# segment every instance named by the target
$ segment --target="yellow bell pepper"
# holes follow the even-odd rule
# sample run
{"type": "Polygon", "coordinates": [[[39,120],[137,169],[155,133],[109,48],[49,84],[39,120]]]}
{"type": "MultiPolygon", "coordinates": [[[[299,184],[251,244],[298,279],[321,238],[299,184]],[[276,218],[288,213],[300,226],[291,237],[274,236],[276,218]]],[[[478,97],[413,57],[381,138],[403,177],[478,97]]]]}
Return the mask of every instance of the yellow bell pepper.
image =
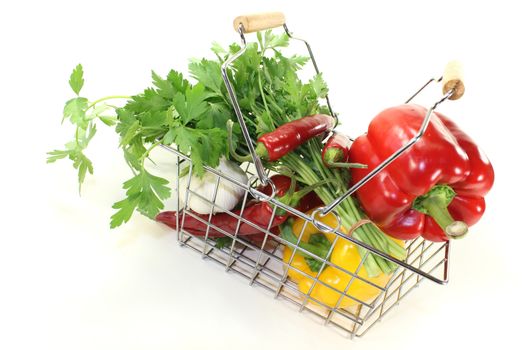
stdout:
{"type": "MultiPolygon", "coordinates": [[[[314,286],[311,292],[311,297],[330,307],[346,308],[361,303],[370,301],[380,294],[380,289],[357,278],[352,280],[353,276],[329,265],[325,265],[324,269],[319,276],[319,280],[334,288],[334,290],[318,282],[314,286]],[[346,289],[346,294],[360,300],[358,301],[346,296],[340,299],[346,289]],[[351,285],[347,287],[351,280],[351,285]]],[[[290,279],[298,284],[299,289],[303,294],[308,294],[321,265],[321,261],[297,250],[290,264],[294,268],[289,268],[287,273],[290,279]],[[303,271],[306,275],[295,270],[303,271]]],[[[340,237],[336,242],[328,261],[354,274],[361,263],[361,257],[355,244],[340,237]]],[[[299,245],[303,248],[318,256],[325,257],[336,236],[332,233],[322,233],[313,224],[307,223],[299,245]]],[[[281,236],[295,245],[305,223],[303,219],[296,218],[289,228],[290,223],[283,224],[281,228],[281,236]]],[[[361,266],[357,275],[364,279],[384,288],[392,276],[381,273],[374,277],[369,277],[365,267],[361,266]]],[[[318,220],[329,226],[336,227],[337,223],[336,217],[331,213],[318,220]]],[[[283,261],[289,264],[293,250],[286,245],[283,252],[283,261]]],[[[398,244],[403,245],[403,241],[398,241],[398,244]]],[[[343,228],[341,232],[347,232],[343,228]]]]}

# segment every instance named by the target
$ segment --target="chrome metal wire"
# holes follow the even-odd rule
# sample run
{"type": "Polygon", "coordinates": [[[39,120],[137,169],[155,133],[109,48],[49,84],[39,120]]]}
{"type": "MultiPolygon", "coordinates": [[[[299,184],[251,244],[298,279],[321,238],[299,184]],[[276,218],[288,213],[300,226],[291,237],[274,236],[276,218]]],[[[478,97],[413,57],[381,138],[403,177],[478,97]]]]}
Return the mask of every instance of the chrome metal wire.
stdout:
{"type": "MultiPolygon", "coordinates": [[[[376,254],[369,248],[355,271],[349,271],[331,262],[328,256],[321,258],[298,246],[307,226],[312,223],[312,218],[281,203],[275,198],[266,197],[268,203],[274,206],[273,216],[278,207],[291,216],[304,219],[297,242],[288,242],[270,231],[270,225],[262,227],[243,217],[243,211],[255,193],[259,198],[266,195],[226,175],[208,167],[204,167],[206,172],[215,176],[215,187],[212,198],[207,198],[195,191],[191,190],[191,178],[193,167],[190,157],[171,147],[164,148],[176,156],[179,166],[176,173],[180,174],[180,167],[185,163],[190,167],[187,175],[188,179],[177,178],[177,191],[184,191],[184,202],[176,205],[182,215],[177,216],[178,237],[181,244],[198,252],[203,258],[217,263],[224,267],[225,271],[240,276],[253,286],[270,293],[274,298],[288,301],[300,311],[306,312],[322,320],[324,324],[351,337],[364,335],[412,290],[429,276],[438,281],[447,276],[449,243],[429,243],[420,238],[407,243],[407,257],[394,273],[386,287],[377,285],[359,273],[365,259],[371,254],[376,254]],[[322,266],[329,266],[349,275],[350,280],[343,291],[320,280],[320,273],[312,277],[291,264],[297,254],[309,256],[321,262],[322,266]],[[235,228],[230,231],[213,224],[210,216],[203,217],[195,214],[187,206],[189,199],[193,196],[208,203],[210,207],[222,211],[237,221],[235,228]],[[243,189],[244,194],[238,213],[224,209],[216,201],[218,187],[223,181],[243,189]],[[373,300],[362,300],[351,294],[351,285],[358,279],[372,288],[376,288],[379,295],[373,300]],[[335,306],[326,305],[322,300],[318,300],[311,294],[316,285],[322,286],[338,293],[338,300],[335,306]],[[200,237],[185,230],[185,220],[189,217],[206,225],[206,233],[200,237]],[[241,235],[239,231],[241,224],[248,225],[264,234],[263,242],[255,243],[250,241],[250,237],[241,235]],[[313,286],[305,293],[287,276],[292,270],[305,278],[311,278],[313,286]],[[231,246],[219,248],[209,234],[213,230],[233,239],[231,246]],[[351,309],[340,309],[344,297],[353,300],[357,305],[351,309]],[[282,251],[284,246],[291,248],[291,257],[287,260],[283,259],[282,251]]],[[[351,237],[337,231],[331,250],[337,241],[342,239],[352,242],[351,237]]],[[[254,169],[253,165],[246,168],[249,174],[253,174],[254,169]]]]}

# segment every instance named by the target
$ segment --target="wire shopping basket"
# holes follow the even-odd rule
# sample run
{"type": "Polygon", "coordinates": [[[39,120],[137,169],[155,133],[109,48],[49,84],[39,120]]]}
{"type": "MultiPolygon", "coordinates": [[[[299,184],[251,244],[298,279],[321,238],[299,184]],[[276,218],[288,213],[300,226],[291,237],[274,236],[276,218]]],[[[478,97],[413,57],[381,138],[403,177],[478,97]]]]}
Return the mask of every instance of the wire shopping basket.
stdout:
{"type": "MultiPolygon", "coordinates": [[[[191,188],[192,161],[189,156],[172,147],[163,145],[164,149],[172,153],[177,161],[177,175],[181,175],[182,169],[187,167],[188,177],[177,176],[177,199],[182,192],[184,200],[177,203],[175,210],[178,214],[175,226],[180,244],[199,252],[203,257],[221,264],[227,272],[234,272],[247,279],[251,285],[260,287],[274,295],[275,299],[283,299],[297,306],[298,310],[310,312],[326,324],[332,326],[350,336],[362,336],[403,298],[426,279],[439,284],[447,284],[448,277],[450,245],[448,241],[439,243],[427,241],[420,237],[406,242],[407,256],[403,261],[355,239],[351,234],[356,226],[346,233],[342,232],[340,223],[333,228],[319,219],[331,213],[337,217],[333,210],[344,200],[375,176],[417,142],[424,133],[432,117],[434,109],[445,100],[460,98],[464,91],[460,69],[457,63],[450,63],[445,70],[445,74],[439,79],[432,78],[406,102],[410,101],[432,82],[443,82],[443,96],[429,109],[416,136],[375,168],[334,202],[315,210],[309,215],[279,201],[275,196],[275,186],[271,194],[261,192],[256,186],[263,185],[274,186],[269,178],[270,172],[265,168],[256,153],[228,74],[229,66],[246,50],[246,40],[244,34],[282,26],[289,38],[303,42],[306,46],[315,70],[319,71],[310,46],[305,40],[296,38],[290,33],[282,13],[266,13],[235,18],[234,25],[241,38],[242,48],[222,65],[222,75],[252,159],[244,165],[246,171],[251,177],[247,185],[211,167],[204,166],[204,172],[215,180],[215,187],[211,198],[204,196],[191,188]],[[323,259],[313,255],[323,267],[328,266],[348,276],[345,288],[335,288],[320,277],[322,269],[316,274],[308,275],[293,265],[294,255],[310,253],[299,246],[283,239],[271,228],[278,210],[303,221],[301,236],[308,225],[313,225],[322,232],[328,232],[334,235],[333,247],[338,240],[344,240],[362,248],[365,253],[356,269],[349,270],[333,262],[327,256],[323,259]],[[368,255],[380,256],[398,266],[385,283],[378,283],[360,272],[368,255]],[[222,183],[243,192],[242,205],[236,211],[224,210],[216,200],[218,188],[222,183]],[[246,218],[244,212],[251,199],[267,202],[273,210],[269,224],[262,225],[246,218]],[[235,219],[236,225],[229,230],[215,224],[212,219],[213,208],[219,208],[227,215],[235,219]],[[193,196],[208,204],[212,209],[207,217],[197,215],[189,209],[188,202],[193,196]],[[315,286],[321,286],[334,295],[336,301],[329,305],[315,296],[315,286]],[[185,227],[186,220],[196,220],[205,226],[205,235],[195,235],[185,227]],[[298,287],[298,282],[290,278],[291,272],[303,275],[310,280],[311,286],[306,292],[298,287]],[[361,285],[374,289],[373,298],[365,300],[354,291],[361,285]],[[260,232],[256,235],[244,236],[238,234],[242,224],[260,232]],[[222,246],[214,238],[218,235],[229,237],[232,241],[230,246],[222,246]],[[286,258],[282,252],[286,246],[289,252],[286,258]]],[[[337,119],[326,96],[327,105],[333,117],[337,119]]]]}

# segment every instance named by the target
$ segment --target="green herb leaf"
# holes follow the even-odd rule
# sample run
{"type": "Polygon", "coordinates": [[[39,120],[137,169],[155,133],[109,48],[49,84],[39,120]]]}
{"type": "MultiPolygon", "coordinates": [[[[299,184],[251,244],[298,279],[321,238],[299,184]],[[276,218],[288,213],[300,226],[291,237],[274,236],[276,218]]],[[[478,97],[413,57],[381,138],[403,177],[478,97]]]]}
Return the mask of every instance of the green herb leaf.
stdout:
{"type": "Polygon", "coordinates": [[[225,59],[224,60],[224,56],[228,53],[227,52],[221,45],[216,42],[213,42],[212,45],[211,49],[215,54],[219,60],[219,62],[223,63],[225,59]]]}
{"type": "Polygon", "coordinates": [[[194,166],[194,171],[197,176],[202,176],[204,172],[203,164],[215,168],[219,163],[220,155],[226,154],[227,148],[227,134],[226,130],[216,128],[210,129],[194,129],[182,126],[170,130],[169,134],[174,138],[174,142],[178,145],[180,151],[190,155],[192,161],[194,166]]]}
{"type": "Polygon", "coordinates": [[[52,163],[57,160],[62,159],[67,157],[73,161],[73,167],[78,170],[78,175],[79,189],[84,181],[87,173],[93,174],[93,167],[92,163],[84,154],[81,147],[75,142],[71,142],[67,144],[67,150],[56,150],[46,153],[50,156],[47,159],[47,163],[52,163]]]}
{"type": "Polygon", "coordinates": [[[135,176],[124,183],[123,187],[126,191],[127,198],[115,203],[112,207],[118,211],[111,217],[110,227],[114,228],[128,221],[135,210],[153,219],[164,206],[162,200],[169,198],[172,190],[167,186],[169,182],[162,178],[152,175],[144,169],[135,176]]]}
{"type": "Polygon", "coordinates": [[[87,171],[88,172],[93,175],[93,166],[91,161],[84,155],[82,151],[78,150],[80,151],[75,152],[74,155],[73,159],[74,161],[73,165],[75,169],[78,169],[78,178],[79,186],[84,182],[87,171]]]}
{"type": "Polygon", "coordinates": [[[215,238],[215,248],[221,249],[224,248],[230,248],[233,243],[233,239],[229,237],[225,236],[226,237],[221,237],[215,238]]]}
{"type": "Polygon", "coordinates": [[[178,91],[184,93],[189,86],[189,82],[185,79],[184,79],[182,74],[173,70],[171,70],[168,74],[166,79],[163,79],[154,72],[152,74],[153,84],[158,88],[156,92],[158,95],[167,100],[171,100],[178,91]]]}
{"type": "Polygon", "coordinates": [[[282,33],[279,35],[275,35],[269,30],[265,32],[265,42],[266,48],[276,49],[277,48],[283,48],[288,46],[289,42],[289,37],[286,33],[282,33]]]}
{"type": "Polygon", "coordinates": [[[207,112],[208,108],[208,103],[204,101],[207,99],[207,94],[205,91],[205,86],[202,84],[199,84],[187,89],[184,95],[180,93],[177,93],[173,101],[173,103],[177,111],[180,115],[183,126],[187,124],[193,120],[198,120],[207,112]]]}
{"type": "Polygon", "coordinates": [[[105,117],[107,116],[99,116],[99,118],[105,125],[109,126],[113,126],[117,123],[118,119],[115,117],[111,116],[105,117]]]}
{"type": "Polygon", "coordinates": [[[133,138],[138,134],[140,130],[139,130],[141,126],[139,120],[135,120],[127,129],[125,134],[124,135],[121,139],[120,144],[122,146],[124,146],[130,143],[133,138]]]}
{"type": "Polygon", "coordinates": [[[222,96],[222,91],[224,84],[221,74],[221,68],[219,62],[203,59],[197,62],[193,62],[189,64],[189,71],[192,77],[201,83],[207,88],[214,92],[219,96],[222,96]]]}
{"type": "Polygon", "coordinates": [[[317,98],[324,98],[327,96],[328,92],[328,88],[326,83],[323,79],[321,74],[316,74],[313,79],[310,80],[310,83],[315,93],[317,98]]]}
{"type": "Polygon", "coordinates": [[[49,156],[47,159],[47,163],[52,163],[56,161],[57,160],[65,158],[69,155],[70,152],[66,150],[55,150],[47,153],[49,156]]]}
{"type": "Polygon", "coordinates": [[[70,86],[77,96],[79,95],[80,91],[82,88],[84,83],[83,74],[83,68],[81,64],[78,64],[71,74],[70,76],[69,83],[70,86]]]}
{"type": "Polygon", "coordinates": [[[86,128],[88,121],[86,118],[86,112],[88,105],[88,99],[81,97],[76,97],[66,102],[63,112],[63,120],[69,118],[72,123],[80,126],[86,128]]]}

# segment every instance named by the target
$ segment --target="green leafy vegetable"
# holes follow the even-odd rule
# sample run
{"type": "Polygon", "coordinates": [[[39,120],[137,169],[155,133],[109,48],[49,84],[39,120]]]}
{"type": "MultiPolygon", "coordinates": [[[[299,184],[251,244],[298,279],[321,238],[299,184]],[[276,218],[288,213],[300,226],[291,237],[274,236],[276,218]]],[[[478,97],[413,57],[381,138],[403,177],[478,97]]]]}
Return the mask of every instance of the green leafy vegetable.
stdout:
{"type": "Polygon", "coordinates": [[[167,180],[153,175],[143,169],[139,174],[124,182],[123,188],[126,189],[126,198],[114,204],[113,208],[118,210],[111,218],[111,229],[118,226],[128,221],[135,210],[151,218],[153,218],[164,206],[161,200],[169,198],[171,193],[167,180]]]}
{"type": "Polygon", "coordinates": [[[69,80],[69,84],[72,89],[75,93],[77,95],[79,95],[80,91],[82,88],[84,83],[83,74],[83,69],[82,65],[79,64],[73,71],[71,75],[69,80]]]}
{"type": "Polygon", "coordinates": [[[47,162],[52,163],[59,159],[67,158],[72,161],[74,168],[78,170],[79,191],[87,173],[93,174],[93,166],[91,160],[86,156],[84,152],[97,130],[93,120],[100,118],[104,118],[104,122],[109,125],[115,124],[112,116],[105,116],[101,114],[107,110],[107,108],[97,108],[97,102],[90,104],[87,98],[78,96],[84,84],[83,71],[83,67],[79,64],[73,71],[70,76],[69,83],[70,87],[77,96],[66,102],[63,112],[63,121],[68,120],[76,127],[74,140],[66,143],[65,149],[48,152],[47,162]]]}
{"type": "MultiPolygon", "coordinates": [[[[69,157],[78,171],[79,185],[83,182],[87,173],[93,173],[93,164],[83,153],[96,131],[95,122],[99,120],[109,126],[114,126],[120,137],[120,146],[123,150],[124,158],[134,173],[133,178],[125,182],[126,198],[113,205],[117,211],[111,221],[111,227],[115,227],[129,220],[135,210],[152,218],[163,206],[162,201],[170,195],[166,180],[155,177],[146,170],[145,162],[152,150],[160,144],[170,145],[175,144],[179,150],[191,157],[194,173],[199,176],[204,174],[204,166],[216,167],[221,157],[228,156],[228,135],[225,123],[236,118],[221,76],[221,65],[226,59],[240,50],[239,45],[234,44],[225,49],[215,42],[211,48],[217,59],[205,58],[191,61],[189,65],[190,76],[198,83],[192,84],[179,72],[172,70],[164,78],[152,71],[152,86],[134,96],[110,96],[91,102],[86,98],[79,95],[84,84],[83,69],[80,63],[71,74],[69,83],[76,96],[67,102],[64,108],[64,120],[68,120],[76,127],[75,140],[66,144],[66,149],[49,152],[48,162],[69,157]],[[126,98],[126,104],[120,108],[104,103],[113,98],[126,98]]],[[[326,86],[319,75],[304,85],[296,75],[308,60],[305,56],[294,55],[288,58],[279,51],[288,45],[289,38],[286,34],[276,35],[268,31],[258,35],[258,43],[249,44],[245,53],[234,64],[230,73],[236,91],[251,134],[258,135],[272,130],[281,123],[322,109],[316,99],[326,93],[326,86]]],[[[233,127],[232,146],[245,153],[247,146],[240,132],[240,127],[236,123],[233,127]]]]}

